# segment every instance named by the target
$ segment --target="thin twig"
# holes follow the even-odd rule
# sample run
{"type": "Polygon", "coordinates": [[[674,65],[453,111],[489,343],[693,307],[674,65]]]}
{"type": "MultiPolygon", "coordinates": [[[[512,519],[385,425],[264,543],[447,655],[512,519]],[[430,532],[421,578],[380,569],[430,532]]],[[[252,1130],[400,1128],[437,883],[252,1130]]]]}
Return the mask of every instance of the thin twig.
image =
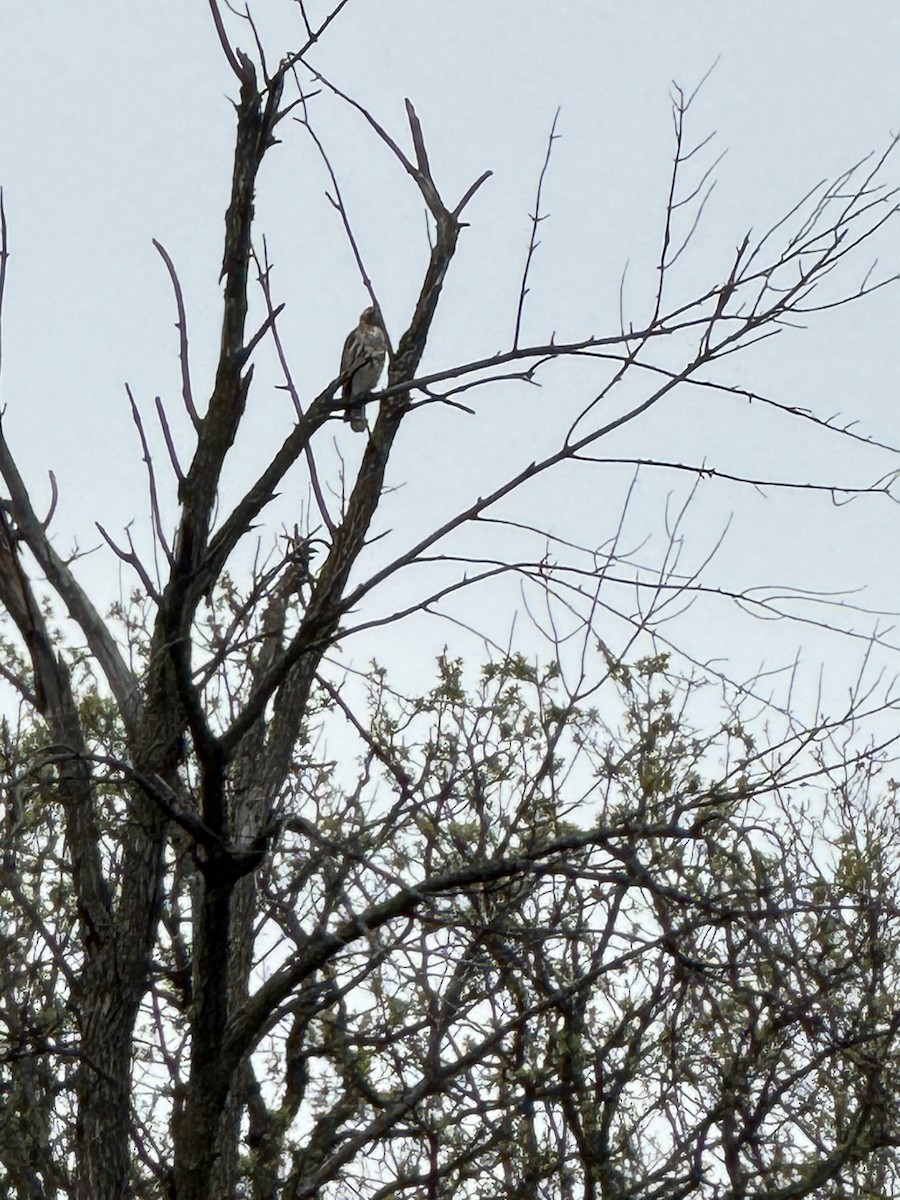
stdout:
{"type": "Polygon", "coordinates": [[[121,560],[132,567],[136,571],[148,594],[155,602],[159,602],[160,595],[135,550],[129,533],[129,550],[127,551],[118,546],[100,522],[95,522],[96,527],[108,545],[121,560]]]}
{"type": "Polygon", "coordinates": [[[527,285],[532,260],[536,250],[540,244],[537,240],[539,224],[547,217],[541,213],[542,190],[550,162],[554,142],[557,138],[556,129],[561,109],[557,108],[551,127],[545,157],[539,176],[536,193],[529,244],[520,287],[512,349],[518,348],[526,296],[529,290],[527,285]]]}
{"type": "Polygon", "coordinates": [[[175,475],[180,485],[184,481],[185,477],[177,456],[177,452],[161,399],[158,395],[155,399],[155,404],[158,418],[175,475]]]}
{"type": "Polygon", "coordinates": [[[195,429],[199,429],[201,423],[194,403],[189,364],[189,348],[186,315],[182,289],[173,261],[162,244],[154,238],[152,243],[162,258],[168,271],[175,295],[178,319],[176,325],[179,335],[179,358],[182,376],[182,394],[185,406],[195,429]]]}
{"type": "Polygon", "coordinates": [[[48,473],[51,489],[51,501],[48,513],[41,524],[41,528],[45,531],[47,530],[55,513],[58,501],[58,486],[55,474],[51,468],[48,473]]]}
{"type": "MultiPolygon", "coordinates": [[[[158,495],[153,464],[141,417],[129,384],[125,384],[130,405],[132,417],[138,431],[143,453],[143,457],[148,473],[151,508],[154,529],[168,561],[171,567],[174,560],[163,532],[158,495]]],[[[161,403],[157,397],[157,411],[162,412],[161,403]]],[[[169,432],[164,424],[164,432],[169,432]]],[[[167,436],[167,445],[170,440],[167,436]]]]}
{"type": "MultiPolygon", "coordinates": [[[[264,265],[260,264],[256,255],[258,281],[263,294],[270,321],[270,326],[273,342],[285,381],[285,385],[292,399],[298,420],[303,419],[304,411],[292,374],[280,336],[275,318],[283,305],[276,310],[273,307],[269,280],[271,270],[265,238],[263,244],[264,265]]],[[[304,451],[310,476],[311,485],[319,513],[330,534],[334,534],[336,526],[329,512],[319,477],[311,440],[306,440],[304,447],[304,451]]]]}
{"type": "Polygon", "coordinates": [[[216,0],[209,0],[209,5],[220,43],[226,58],[239,81],[244,82],[245,73],[234,52],[228,39],[216,0]]]}
{"type": "MultiPolygon", "coordinates": [[[[322,142],[313,128],[307,112],[303,117],[294,117],[296,121],[304,127],[316,146],[331,180],[334,196],[327,197],[339,215],[349,244],[361,276],[362,283],[372,302],[379,312],[383,312],[374,289],[371,278],[367,270],[345,206],[338,181],[328,155],[322,142]]],[[[389,357],[393,358],[393,349],[386,328],[384,332],[387,340],[389,357]]]]}
{"type": "Polygon", "coordinates": [[[285,308],[285,304],[281,303],[275,308],[269,311],[266,318],[257,331],[246,345],[240,357],[241,366],[247,361],[256,347],[265,335],[274,325],[276,319],[285,308]]]}

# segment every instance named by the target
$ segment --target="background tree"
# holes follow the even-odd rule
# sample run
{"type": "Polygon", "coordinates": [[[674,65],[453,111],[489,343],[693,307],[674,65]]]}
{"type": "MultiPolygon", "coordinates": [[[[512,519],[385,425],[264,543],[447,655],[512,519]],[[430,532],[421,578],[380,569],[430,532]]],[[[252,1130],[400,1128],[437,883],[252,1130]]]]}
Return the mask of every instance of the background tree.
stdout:
{"type": "MultiPolygon", "coordinates": [[[[36,508],[5,436],[0,436],[0,598],[8,616],[2,675],[19,696],[2,728],[6,782],[1,1010],[7,1103],[0,1121],[2,1184],[16,1196],[298,1197],[321,1195],[825,1196],[887,1194],[896,1183],[896,825],[885,771],[891,735],[878,736],[892,700],[862,680],[846,703],[803,722],[757,678],[735,687],[719,672],[671,652],[673,609],[711,591],[680,559],[685,509],[673,518],[661,562],[648,565],[623,537],[628,490],[595,544],[531,519],[529,494],[574,464],[603,475],[602,442],[686,386],[712,389],[859,442],[856,431],[716,375],[723,360],[805,314],[862,298],[889,281],[869,275],[836,283],[897,212],[880,181],[887,156],[866,162],[813,192],[761,237],[743,236],[717,281],[688,296],[675,272],[705,207],[707,169],[685,137],[690,98],[675,90],[675,153],[650,310],[597,336],[527,342],[523,317],[542,210],[540,185],[507,350],[422,373],[421,364],[457,247],[489,172],[473,163],[471,181],[449,200],[436,185],[421,122],[407,100],[405,134],[393,133],[313,65],[314,53],[345,5],[305,28],[304,40],[274,67],[248,11],[230,30],[213,0],[211,22],[236,81],[236,140],[222,264],[222,330],[213,388],[204,403],[194,396],[185,302],[172,256],[156,244],[175,290],[186,434],[157,402],[168,484],[136,398],[128,394],[148,473],[153,545],[100,532],[136,578],[134,598],[103,619],[36,508]],[[325,436],[343,427],[340,373],[309,396],[296,385],[269,258],[253,227],[258,173],[278,140],[313,139],[372,305],[390,314],[369,277],[316,114],[326,95],[348,104],[410,179],[428,216],[430,243],[415,302],[393,333],[386,387],[366,405],[370,431],[357,464],[327,456],[325,436]],[[572,362],[590,373],[535,429],[535,452],[426,534],[388,536],[395,442],[426,405],[477,415],[492,386],[531,385],[572,362]],[[376,662],[363,671],[341,655],[360,633],[444,606],[485,638],[480,676],[446,651],[431,692],[406,696],[376,662]],[[261,361],[276,363],[294,412],[276,454],[260,463],[236,500],[218,509],[261,361]],[[546,644],[537,661],[485,630],[478,606],[509,581],[546,644]],[[266,519],[287,480],[299,501],[286,528],[266,519]]],[[[884,499],[890,485],[747,477],[743,483],[884,499]]],[[[797,596],[716,589],[716,597],[771,616],[796,612],[797,596]]],[[[649,455],[629,464],[709,478],[711,467],[649,455]]],[[[854,631],[809,599],[798,619],[854,631]]],[[[0,298],[9,254],[4,216],[0,298]]]]}

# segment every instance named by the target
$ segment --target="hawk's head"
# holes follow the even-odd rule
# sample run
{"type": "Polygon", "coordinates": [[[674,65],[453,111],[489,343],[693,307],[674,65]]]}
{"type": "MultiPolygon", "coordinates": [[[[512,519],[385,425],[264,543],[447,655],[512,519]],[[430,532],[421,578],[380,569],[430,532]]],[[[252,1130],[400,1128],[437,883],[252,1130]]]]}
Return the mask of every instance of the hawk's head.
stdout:
{"type": "Polygon", "coordinates": [[[383,321],[379,309],[374,306],[369,306],[360,314],[360,324],[363,325],[375,326],[379,328],[383,328],[383,321]]]}

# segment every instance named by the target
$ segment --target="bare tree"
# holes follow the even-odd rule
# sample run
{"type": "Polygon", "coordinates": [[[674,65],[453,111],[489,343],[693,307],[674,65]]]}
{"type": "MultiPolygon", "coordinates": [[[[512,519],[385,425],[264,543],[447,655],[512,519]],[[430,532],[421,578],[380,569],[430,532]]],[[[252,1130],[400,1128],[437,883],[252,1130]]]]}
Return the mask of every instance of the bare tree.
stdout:
{"type": "MultiPolygon", "coordinates": [[[[0,1118],[0,1171],[8,1194],[105,1200],[122,1197],[500,1196],[789,1197],[890,1194],[897,1139],[896,823],[884,774],[890,743],[865,730],[891,704],[861,685],[841,712],[801,723],[771,702],[760,679],[733,690],[721,676],[671,659],[666,625],[674,606],[709,589],[679,565],[677,519],[663,561],[651,570],[613,533],[597,547],[515,514],[524,489],[574,463],[602,465],[601,443],[682,387],[712,388],[830,429],[830,419],[716,379],[718,363],[806,313],[860,299],[890,281],[867,276],[841,290],[834,279],[898,212],[894,194],[880,185],[886,154],[813,191],[761,238],[743,237],[720,281],[685,299],[670,282],[705,206],[705,176],[684,139],[690,98],[675,92],[675,155],[652,302],[645,319],[598,336],[528,345],[522,323],[541,214],[540,186],[507,351],[420,374],[422,358],[466,217],[490,173],[477,164],[461,197],[438,191],[415,106],[406,101],[406,134],[396,136],[313,66],[314,49],[344,9],[343,2],[273,69],[247,10],[238,47],[215,0],[210,16],[238,88],[232,193],[224,224],[222,334],[214,385],[204,404],[192,391],[187,316],[175,262],[158,244],[177,303],[183,402],[193,435],[180,445],[161,401],[156,409],[171,475],[165,483],[137,402],[129,396],[148,471],[156,562],[100,527],[112,551],[136,573],[134,601],[105,619],[57,549],[1,432],[0,597],[8,618],[1,674],[19,698],[2,727],[5,776],[0,1022],[6,1104],[0,1118]],[[277,139],[311,137],[331,178],[331,194],[375,310],[386,312],[366,271],[314,107],[326,91],[352,107],[419,192],[432,236],[417,299],[390,351],[386,387],[365,398],[370,430],[358,466],[327,476],[318,451],[344,415],[341,373],[308,397],[295,385],[271,268],[253,227],[257,175],[277,139]],[[476,414],[480,397],[495,382],[530,384],[569,359],[596,367],[598,384],[562,431],[550,421],[539,452],[427,534],[371,564],[396,435],[418,406],[444,404],[476,414]],[[401,696],[379,666],[358,675],[335,654],[353,636],[463,597],[467,614],[496,580],[521,584],[525,609],[550,641],[545,668],[487,639],[488,666],[474,680],[448,652],[430,694],[401,696]],[[281,446],[230,510],[217,517],[221,477],[247,409],[256,359],[271,353],[295,409],[281,446]],[[311,503],[287,533],[262,522],[290,470],[305,472],[311,503]],[[689,706],[716,685],[724,715],[698,733],[689,706]],[[400,580],[406,600],[381,612],[370,604],[400,580]],[[165,489],[177,492],[177,529],[165,527],[165,489]],[[254,535],[262,551],[246,573],[238,555],[254,535]],[[628,380],[627,401],[611,416],[607,401],[628,380]],[[60,611],[77,634],[63,641],[53,622],[60,611]],[[264,316],[249,328],[252,295],[264,316]]],[[[745,484],[887,498],[890,480],[860,486],[746,477],[745,484]]],[[[776,594],[718,594],[769,616],[788,612],[776,594]]],[[[650,457],[630,464],[709,477],[710,467],[650,457]]],[[[9,244],[2,217],[1,302],[9,244]]],[[[838,621],[813,607],[800,620],[838,621]]]]}

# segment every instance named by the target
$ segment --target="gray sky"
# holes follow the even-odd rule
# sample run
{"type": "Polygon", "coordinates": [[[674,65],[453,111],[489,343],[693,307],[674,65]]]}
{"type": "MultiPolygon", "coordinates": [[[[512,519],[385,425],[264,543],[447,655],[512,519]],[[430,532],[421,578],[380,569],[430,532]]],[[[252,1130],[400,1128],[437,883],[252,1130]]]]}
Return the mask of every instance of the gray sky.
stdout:
{"type": "MultiPolygon", "coordinates": [[[[567,0],[352,0],[310,60],[408,146],[402,99],[411,97],[423,123],[436,180],[454,202],[485,168],[495,173],[473,201],[424,366],[431,371],[508,347],[537,179],[553,114],[561,110],[525,324],[526,341],[569,340],[616,330],[622,269],[627,313],[638,325],[650,307],[672,151],[671,80],[690,90],[719,61],[690,112],[689,141],[717,133],[704,162],[727,148],[702,224],[672,283],[687,295],[720,282],[746,229],[764,230],[819,180],[835,175],[900,131],[900,10],[892,0],[868,0],[864,22],[836,3],[594,2],[567,0]]],[[[173,425],[183,434],[172,292],[150,239],[159,238],[176,261],[187,301],[196,394],[207,392],[218,344],[220,239],[230,183],[234,85],[203,0],[159,0],[130,4],[33,0],[0,8],[0,165],[12,249],[4,316],[2,395],[9,438],[41,508],[52,468],[62,492],[53,528],[60,551],[98,546],[97,519],[115,536],[133,519],[139,539],[148,528],[145,478],[123,388],[129,381],[150,427],[154,395],[164,397],[173,425]]],[[[899,508],[872,497],[835,509],[824,496],[784,495],[707,482],[688,516],[685,566],[698,566],[730,519],[729,536],[704,578],[726,588],[772,583],[822,589],[866,586],[860,601],[874,608],[897,608],[899,508]]],[[[389,556],[540,452],[547,432],[592,391],[586,373],[569,366],[547,371],[542,390],[508,386],[474,393],[475,418],[437,405],[413,414],[398,448],[381,527],[389,556]]],[[[290,120],[261,174],[256,239],[268,238],[276,298],[288,303],[281,325],[302,395],[311,397],[336,373],[342,341],[366,300],[336,216],[323,196],[329,182],[306,133],[290,120]]],[[[730,362],[720,377],[847,421],[884,443],[900,445],[898,294],[890,289],[856,307],[815,316],[808,331],[790,331],[730,362]]],[[[898,467],[897,458],[735,402],[683,391],[602,447],[603,453],[701,462],[738,473],[861,486],[898,467]]],[[[426,248],[421,202],[396,164],[354,113],[326,94],[310,107],[317,131],[326,142],[392,334],[399,336],[419,286],[426,248]]],[[[615,530],[630,471],[570,468],[529,493],[515,512],[596,546],[615,530]]],[[[795,626],[741,623],[724,605],[709,605],[684,625],[695,651],[733,657],[741,675],[762,660],[782,662],[802,640],[811,662],[824,657],[851,672],[856,655],[795,626]]],[[[256,473],[290,428],[292,411],[271,364],[262,361],[223,502],[256,473]]],[[[667,494],[684,499],[685,480],[645,471],[625,531],[648,564],[659,559],[667,494]]],[[[261,0],[253,7],[273,62],[303,38],[295,4],[261,0]]],[[[104,600],[118,592],[120,564],[103,548],[82,562],[82,575],[104,600]]],[[[514,588],[487,592],[475,623],[502,638],[517,596],[514,588]]],[[[877,250],[884,271],[897,270],[899,224],[850,267],[847,282],[860,280],[877,250]]],[[[344,453],[350,470],[361,448],[337,426],[322,439],[320,462],[326,470],[344,453]]],[[[408,654],[408,636],[384,633],[356,645],[362,659],[408,654]]],[[[299,475],[271,511],[272,522],[290,521],[307,492],[299,475]]],[[[453,627],[435,623],[420,631],[422,648],[454,639],[453,627]]],[[[406,593],[401,580],[375,610],[406,593]]],[[[246,28],[232,23],[239,44],[251,44],[246,28]]],[[[900,183],[896,162],[885,179],[900,183]]]]}

